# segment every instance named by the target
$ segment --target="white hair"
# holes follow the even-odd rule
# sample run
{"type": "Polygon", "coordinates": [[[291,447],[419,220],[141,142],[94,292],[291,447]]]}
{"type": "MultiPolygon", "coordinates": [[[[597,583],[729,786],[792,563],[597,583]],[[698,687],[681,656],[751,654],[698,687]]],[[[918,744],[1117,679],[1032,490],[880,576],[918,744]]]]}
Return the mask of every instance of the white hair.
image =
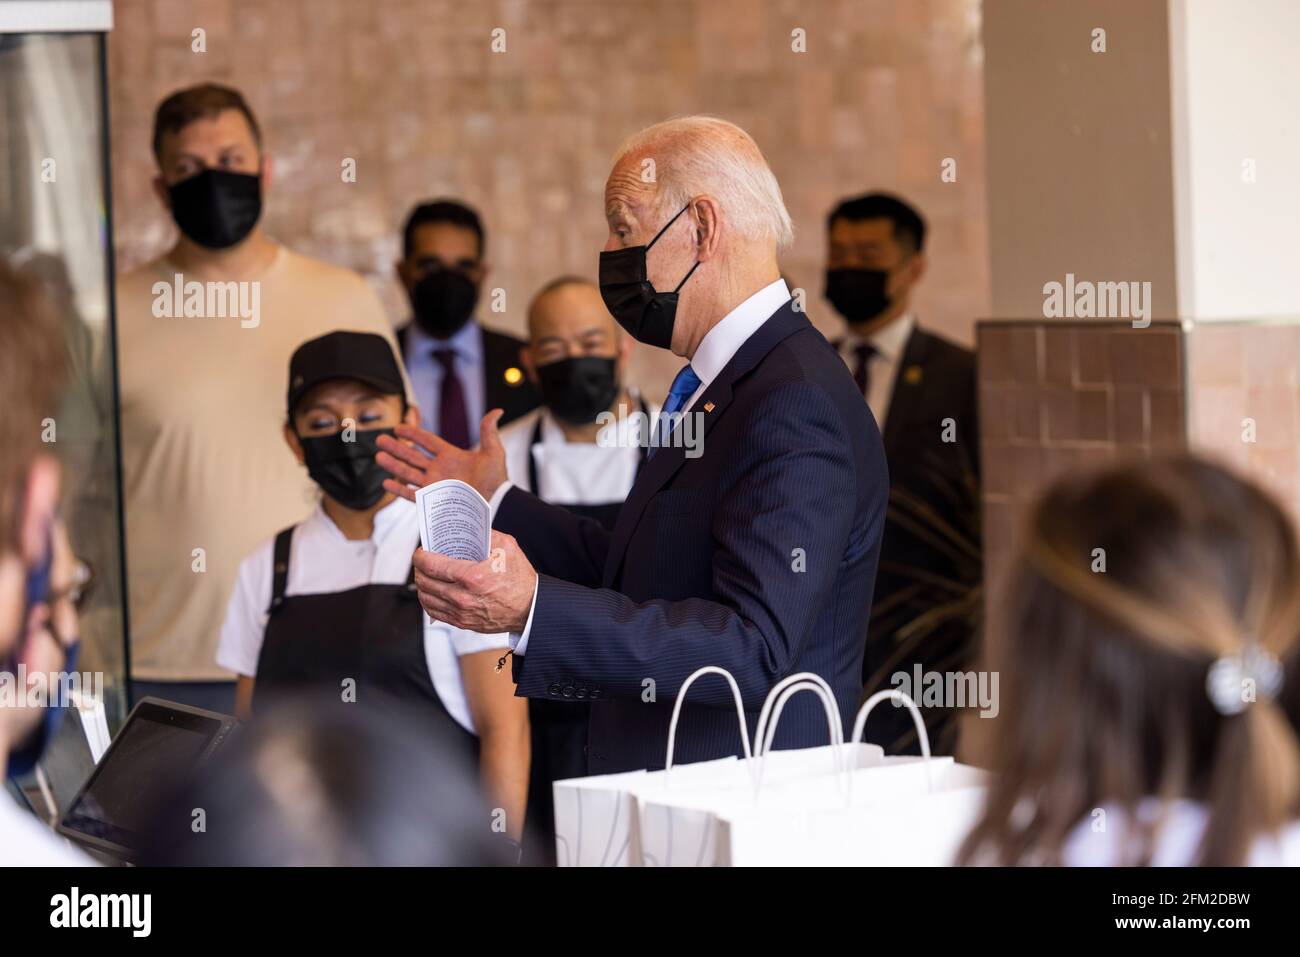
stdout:
{"type": "Polygon", "coordinates": [[[707,193],[718,200],[730,225],[749,240],[774,242],[778,249],[788,248],[793,240],[793,226],[776,179],[753,138],[737,125],[713,116],[699,115],[674,118],[648,127],[625,140],[615,154],[614,165],[630,155],[644,153],[653,160],[660,210],[677,212],[693,197],[707,193]]]}

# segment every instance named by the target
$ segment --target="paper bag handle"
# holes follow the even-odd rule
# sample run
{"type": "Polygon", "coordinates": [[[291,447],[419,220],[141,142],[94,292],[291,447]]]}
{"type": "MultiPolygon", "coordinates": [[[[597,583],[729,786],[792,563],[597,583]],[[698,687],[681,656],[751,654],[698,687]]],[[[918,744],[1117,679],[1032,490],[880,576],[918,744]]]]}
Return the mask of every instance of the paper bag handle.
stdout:
{"type": "Polygon", "coordinates": [[[843,743],[842,733],[837,721],[838,713],[833,696],[823,683],[810,680],[799,680],[782,688],[773,708],[770,722],[765,729],[766,740],[756,742],[759,749],[754,778],[755,796],[761,787],[766,760],[774,738],[779,718],[787,700],[801,691],[811,691],[820,698],[826,711],[828,728],[831,740],[832,774],[838,774],[840,770],[840,747],[843,743]]]}
{"type": "MultiPolygon", "coordinates": [[[[878,692],[869,697],[857,713],[852,731],[852,736],[849,743],[857,744],[860,740],[869,714],[880,702],[887,700],[899,701],[908,709],[916,727],[921,748],[923,761],[926,767],[927,790],[932,791],[933,785],[930,767],[931,751],[927,732],[918,708],[912,698],[897,688],[878,692]]],[[[852,776],[849,776],[847,794],[851,803],[852,776]]]]}
{"type": "MultiPolygon", "coordinates": [[[[812,672],[800,672],[788,676],[777,683],[769,692],[761,708],[755,732],[755,744],[756,754],[761,754],[765,750],[763,744],[774,703],[783,690],[798,682],[810,682],[820,686],[834,701],[834,694],[828,683],[819,675],[812,672]]],[[[842,743],[844,739],[842,721],[838,708],[832,707],[834,725],[839,730],[832,732],[832,742],[842,743]]]]}
{"type": "Polygon", "coordinates": [[[930,746],[927,732],[919,711],[913,699],[899,689],[889,689],[875,693],[862,705],[856,716],[851,737],[848,743],[859,744],[869,713],[881,702],[887,700],[899,701],[908,709],[917,729],[923,757],[927,759],[931,757],[930,746]]]}
{"type": "Polygon", "coordinates": [[[744,758],[748,762],[752,756],[744,714],[743,701],[737,684],[733,676],[723,668],[711,665],[699,668],[686,679],[679,690],[670,721],[665,766],[665,772],[671,770],[673,763],[676,731],[682,705],[688,689],[696,679],[706,674],[718,674],[725,678],[730,686],[735,704],[744,758]]]}

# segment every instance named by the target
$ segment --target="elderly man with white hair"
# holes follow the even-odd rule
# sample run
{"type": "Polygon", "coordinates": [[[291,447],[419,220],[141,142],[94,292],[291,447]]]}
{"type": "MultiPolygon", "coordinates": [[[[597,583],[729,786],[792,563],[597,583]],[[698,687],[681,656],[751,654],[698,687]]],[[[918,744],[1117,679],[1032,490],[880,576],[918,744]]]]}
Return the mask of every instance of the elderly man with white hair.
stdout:
{"type": "MultiPolygon", "coordinates": [[[[650,453],[611,532],[510,485],[492,411],[484,417],[481,447],[465,452],[418,428],[398,427],[403,442],[383,439],[379,462],[395,476],[386,486],[411,497],[410,488],[450,477],[466,481],[490,500],[493,511],[492,555],[480,564],[417,551],[416,581],[422,605],[433,618],[479,632],[511,632],[514,676],[520,696],[592,701],[587,753],[590,774],[664,766],[673,701],[688,676],[703,665],[721,666],[736,678],[751,736],[763,698],[785,675],[810,670],[828,682],[848,725],[861,690],[861,664],[889,487],[880,435],[843,361],[794,304],[778,267],[778,250],[790,243],[793,229],[776,180],[752,137],[731,123],[711,117],[685,117],[651,126],[621,146],[604,190],[609,236],[600,258],[600,288],[610,312],[634,338],[688,359],[671,386],[650,453]]],[[[692,686],[676,732],[674,762],[692,762],[740,752],[733,694],[721,679],[709,676],[692,686]]],[[[807,747],[827,742],[827,717],[813,695],[799,695],[785,709],[775,735],[776,748],[807,747]]]]}

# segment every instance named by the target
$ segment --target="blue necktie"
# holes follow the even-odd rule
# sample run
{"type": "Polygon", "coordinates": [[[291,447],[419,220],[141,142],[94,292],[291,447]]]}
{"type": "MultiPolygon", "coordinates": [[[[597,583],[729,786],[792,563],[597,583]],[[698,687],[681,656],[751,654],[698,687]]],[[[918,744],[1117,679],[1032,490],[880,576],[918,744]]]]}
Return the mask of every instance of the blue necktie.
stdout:
{"type": "Polygon", "coordinates": [[[671,386],[659,418],[657,446],[665,444],[675,423],[671,416],[681,410],[700,385],[701,381],[688,363],[678,373],[671,386]]]}

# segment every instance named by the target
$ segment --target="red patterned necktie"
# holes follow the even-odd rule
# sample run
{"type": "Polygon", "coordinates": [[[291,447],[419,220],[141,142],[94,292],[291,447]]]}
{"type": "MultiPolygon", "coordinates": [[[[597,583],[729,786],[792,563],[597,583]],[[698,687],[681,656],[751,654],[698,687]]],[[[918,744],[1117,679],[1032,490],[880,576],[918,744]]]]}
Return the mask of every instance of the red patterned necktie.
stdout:
{"type": "Polygon", "coordinates": [[[441,348],[433,350],[432,356],[441,364],[443,372],[439,402],[438,435],[445,440],[461,448],[470,448],[467,406],[462,382],[456,371],[454,350],[441,348]]]}

